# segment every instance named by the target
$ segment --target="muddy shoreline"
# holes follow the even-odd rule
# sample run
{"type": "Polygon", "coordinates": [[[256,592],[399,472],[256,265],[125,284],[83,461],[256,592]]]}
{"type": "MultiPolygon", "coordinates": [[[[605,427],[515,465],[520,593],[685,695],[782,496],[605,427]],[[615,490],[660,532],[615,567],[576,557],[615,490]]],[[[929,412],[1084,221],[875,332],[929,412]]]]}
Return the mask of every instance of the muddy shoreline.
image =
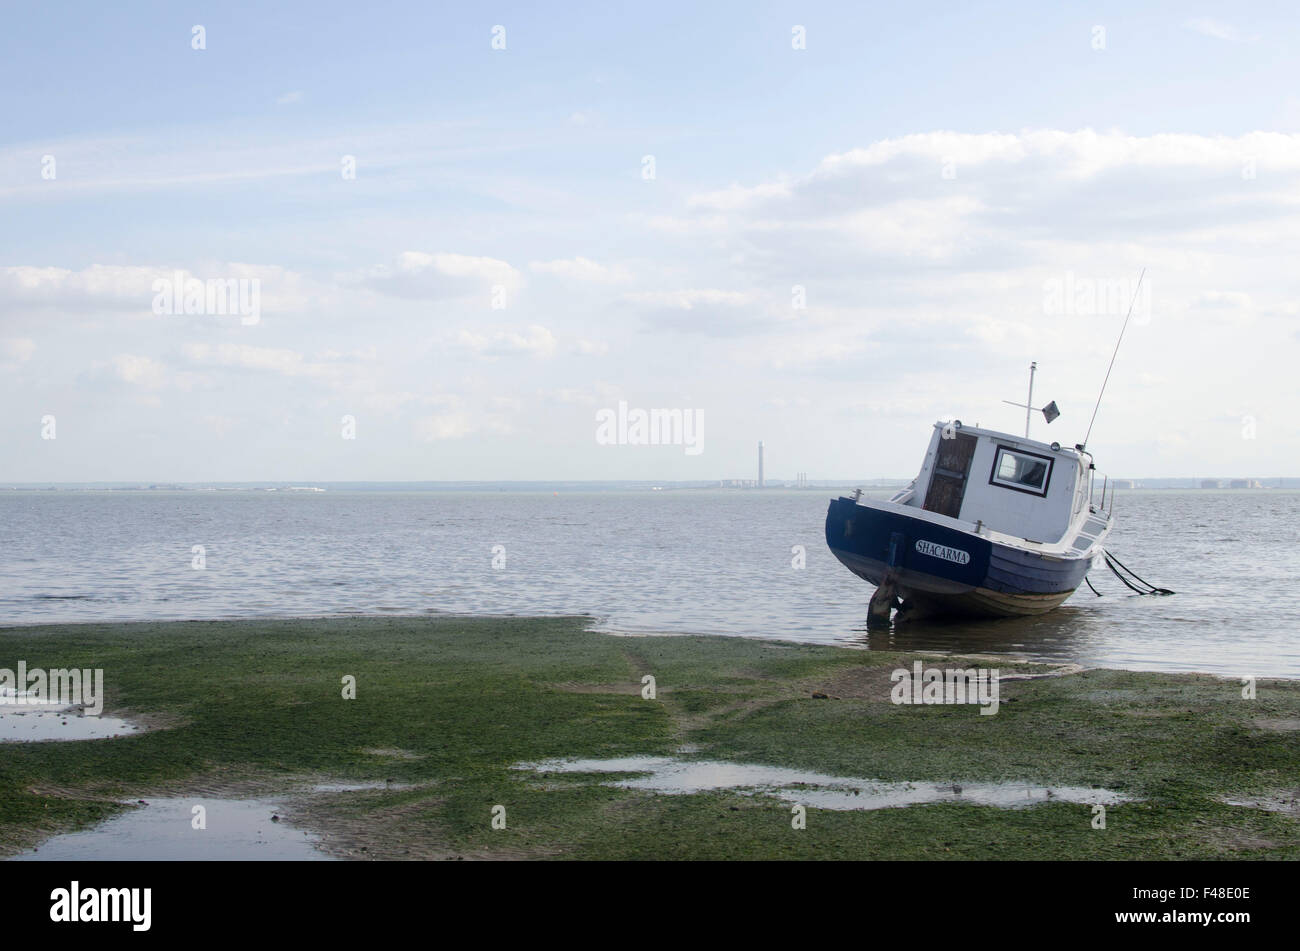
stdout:
{"type": "MultiPolygon", "coordinates": [[[[996,657],[960,658],[719,637],[613,637],[587,630],[585,618],[431,617],[92,624],[0,629],[0,663],[104,668],[105,716],[124,717],[149,729],[111,739],[0,743],[0,855],[13,856],[70,833],[92,834],[144,802],[263,802],[275,817],[249,814],[264,844],[288,829],[327,857],[358,859],[674,858],[1077,859],[1300,858],[1300,682],[1260,680],[1249,699],[1238,682],[1204,675],[1171,675],[1029,664],[996,657]],[[999,671],[1001,702],[992,716],[973,703],[895,703],[896,673],[919,662],[928,667],[999,671]],[[611,774],[608,768],[525,770],[520,765],[639,758],[660,765],[611,774]],[[656,769],[697,774],[708,765],[724,779],[677,790],[655,785],[656,769]],[[1009,789],[1033,799],[1006,807],[1009,789]]],[[[180,812],[160,824],[185,858],[219,851],[212,823],[189,843],[180,812]]]]}

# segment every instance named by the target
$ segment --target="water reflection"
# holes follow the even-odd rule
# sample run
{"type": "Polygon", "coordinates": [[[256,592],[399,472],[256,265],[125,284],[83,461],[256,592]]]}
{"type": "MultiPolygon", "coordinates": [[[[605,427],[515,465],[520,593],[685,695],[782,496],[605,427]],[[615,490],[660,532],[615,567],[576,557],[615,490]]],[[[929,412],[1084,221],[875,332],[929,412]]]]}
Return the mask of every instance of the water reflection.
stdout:
{"type": "Polygon", "coordinates": [[[893,623],[887,628],[877,630],[868,626],[866,618],[853,632],[852,643],[877,651],[927,651],[941,653],[984,654],[1009,654],[1037,660],[1052,661],[1088,654],[1090,637],[1089,623],[1095,616],[1087,609],[1066,605],[1048,614],[1027,617],[990,619],[930,618],[893,623]]]}
{"type": "Polygon", "coordinates": [[[767,794],[795,803],[833,810],[873,810],[939,803],[963,803],[1017,809],[1052,802],[1111,805],[1131,801],[1130,797],[1101,787],[1043,786],[1020,782],[979,783],[885,782],[871,779],[833,776],[812,771],[760,765],[704,760],[685,760],[668,757],[634,756],[608,759],[560,759],[518,764],[512,768],[544,774],[623,774],[631,777],[604,781],[605,785],[672,795],[731,790],[747,794],[767,794]]]}

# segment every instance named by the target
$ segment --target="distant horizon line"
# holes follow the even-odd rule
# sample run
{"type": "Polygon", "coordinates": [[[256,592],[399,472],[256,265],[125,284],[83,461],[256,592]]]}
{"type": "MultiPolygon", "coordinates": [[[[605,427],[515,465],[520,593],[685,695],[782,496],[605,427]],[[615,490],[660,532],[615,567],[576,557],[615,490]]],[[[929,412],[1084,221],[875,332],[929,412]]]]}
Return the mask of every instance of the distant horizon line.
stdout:
{"type": "MultiPolygon", "coordinates": [[[[83,488],[88,487],[130,490],[163,490],[175,488],[217,489],[227,487],[247,488],[310,489],[323,487],[390,486],[426,486],[449,487],[478,486],[598,486],[712,488],[759,488],[754,478],[738,478],[675,480],[633,479],[532,479],[390,480],[376,479],[294,480],[272,479],[189,481],[179,480],[13,481],[0,481],[0,491],[58,488],[83,488]]],[[[831,488],[865,486],[890,487],[908,485],[914,477],[876,477],[852,479],[820,479],[766,478],[764,488],[831,488]]],[[[1193,482],[1254,482],[1270,488],[1265,483],[1296,482],[1300,488],[1300,476],[1168,476],[1141,478],[1109,477],[1109,482],[1135,482],[1134,488],[1148,487],[1159,488],[1158,483],[1193,482]]]]}

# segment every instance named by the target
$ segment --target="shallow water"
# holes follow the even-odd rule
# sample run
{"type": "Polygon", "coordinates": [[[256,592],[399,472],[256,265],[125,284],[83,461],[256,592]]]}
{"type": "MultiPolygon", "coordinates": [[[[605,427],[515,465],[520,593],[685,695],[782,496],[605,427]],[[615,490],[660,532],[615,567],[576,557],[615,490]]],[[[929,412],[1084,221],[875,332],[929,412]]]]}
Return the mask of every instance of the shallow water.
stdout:
{"type": "Polygon", "coordinates": [[[16,692],[8,688],[0,688],[0,742],[30,742],[98,739],[130,735],[141,731],[140,727],[124,719],[99,715],[86,715],[78,705],[62,705],[31,700],[28,694],[16,692]]]}
{"type": "Polygon", "coordinates": [[[104,716],[87,716],[49,711],[31,712],[6,712],[0,707],[0,742],[31,742],[89,740],[125,736],[140,732],[138,727],[124,719],[104,716]]]}
{"type": "Polygon", "coordinates": [[[230,860],[326,860],[332,858],[316,849],[319,837],[272,818],[280,807],[273,800],[255,799],[166,798],[152,799],[91,829],[55,836],[34,849],[12,857],[12,861],[111,860],[145,861],[230,860]],[[194,829],[194,806],[201,805],[206,809],[206,829],[194,829]]]}
{"type": "Polygon", "coordinates": [[[638,774],[630,778],[607,781],[604,785],[678,795],[728,789],[772,795],[793,803],[829,810],[874,810],[943,802],[966,803],[1016,809],[1056,801],[1083,804],[1111,805],[1131,800],[1126,796],[1106,789],[1068,786],[1039,786],[1022,783],[903,783],[834,776],[808,771],[717,761],[682,760],[665,757],[625,757],[608,759],[553,760],[516,766],[539,773],[589,774],[638,774]]]}
{"type": "Polygon", "coordinates": [[[0,624],[116,620],[427,613],[594,614],[605,629],[632,632],[690,632],[767,637],[869,648],[1018,654],[1027,658],[1149,670],[1207,671],[1227,676],[1300,677],[1300,552],[1294,526],[1300,522],[1300,491],[1135,490],[1118,492],[1111,550],[1145,579],[1179,593],[1166,599],[1131,595],[1109,572],[1092,572],[1101,599],[1083,587],[1060,609],[1042,617],[955,624],[919,623],[868,635],[864,620],[872,588],[846,571],[825,548],[823,528],[830,490],[701,491],[653,492],[52,492],[0,492],[0,624]],[[193,545],[205,545],[206,568],[192,569],[193,545]],[[806,568],[795,568],[793,546],[803,546],[806,568]],[[493,546],[503,546],[504,565],[493,569],[493,546]]]}
{"type": "Polygon", "coordinates": [[[1238,798],[1223,797],[1220,801],[1228,805],[1300,816],[1300,795],[1280,795],[1270,797],[1238,798]]]}

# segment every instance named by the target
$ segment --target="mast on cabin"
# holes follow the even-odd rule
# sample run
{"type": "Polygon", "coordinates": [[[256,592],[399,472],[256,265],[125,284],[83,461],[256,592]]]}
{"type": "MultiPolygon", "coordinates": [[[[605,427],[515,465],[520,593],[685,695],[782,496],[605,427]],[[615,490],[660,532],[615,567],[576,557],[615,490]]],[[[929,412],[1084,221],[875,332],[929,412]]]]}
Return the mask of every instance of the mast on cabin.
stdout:
{"type": "Polygon", "coordinates": [[[1030,433],[1030,426],[1033,398],[1032,398],[1034,378],[1036,367],[1036,361],[1031,362],[1029,386],[1029,391],[1026,406],[1026,415],[1025,436],[1028,440],[1030,433]]]}
{"type": "MultiPolygon", "coordinates": [[[[1025,438],[1028,439],[1030,435],[1030,425],[1032,414],[1035,409],[1032,404],[1033,387],[1037,361],[1031,362],[1028,400],[1026,404],[1021,404],[1008,400],[1002,400],[1007,404],[1019,407],[1023,406],[1026,410],[1025,438]]],[[[1042,408],[1038,408],[1043,414],[1047,423],[1050,423],[1061,415],[1054,400],[1042,408]]]]}

